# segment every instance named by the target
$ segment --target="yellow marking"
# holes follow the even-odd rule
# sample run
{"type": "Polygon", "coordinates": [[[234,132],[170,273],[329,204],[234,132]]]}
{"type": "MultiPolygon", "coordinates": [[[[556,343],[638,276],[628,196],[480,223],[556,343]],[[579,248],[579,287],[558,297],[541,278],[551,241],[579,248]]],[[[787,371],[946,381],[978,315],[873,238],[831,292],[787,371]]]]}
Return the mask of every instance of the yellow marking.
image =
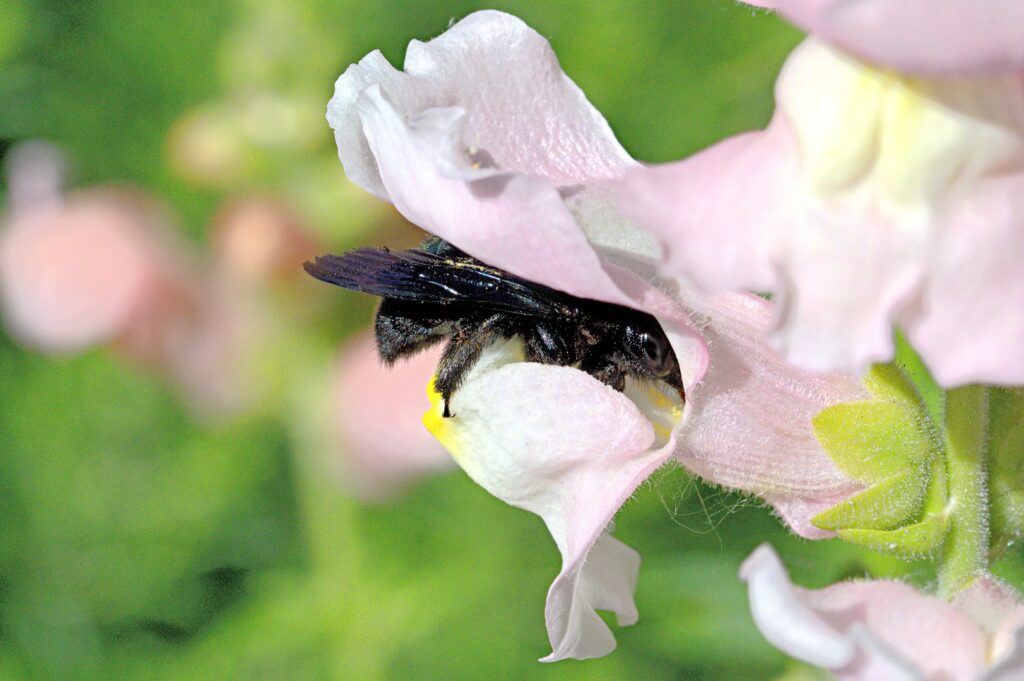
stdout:
{"type": "Polygon", "coordinates": [[[424,414],[422,418],[423,423],[428,430],[449,453],[455,461],[461,465],[462,454],[455,429],[454,418],[443,418],[443,398],[435,388],[436,375],[430,379],[427,388],[427,394],[430,401],[430,407],[424,414]]]}
{"type": "Polygon", "coordinates": [[[683,403],[673,395],[668,394],[657,385],[641,384],[642,386],[638,396],[643,398],[641,403],[636,400],[634,402],[651,424],[660,443],[666,442],[671,436],[673,428],[678,424],[683,415],[684,407],[683,403]]]}

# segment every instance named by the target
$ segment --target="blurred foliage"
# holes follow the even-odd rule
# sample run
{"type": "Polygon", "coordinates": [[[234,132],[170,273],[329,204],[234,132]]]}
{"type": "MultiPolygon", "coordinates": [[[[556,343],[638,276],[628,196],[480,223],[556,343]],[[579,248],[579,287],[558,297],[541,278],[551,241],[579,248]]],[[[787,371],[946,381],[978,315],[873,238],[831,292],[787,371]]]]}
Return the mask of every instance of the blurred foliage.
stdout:
{"type": "MultiPolygon", "coordinates": [[[[642,619],[634,628],[616,629],[620,649],[606,659],[541,666],[535,660],[549,651],[543,624],[544,593],[558,569],[558,553],[539,519],[499,503],[458,473],[430,479],[390,504],[373,506],[353,501],[324,469],[320,443],[303,424],[337,343],[369,318],[370,302],[332,291],[329,313],[273,340],[262,359],[276,389],[271,403],[227,424],[199,424],[161,380],[99,349],[73,358],[48,359],[0,338],[0,509],[0,679],[558,679],[756,679],[805,673],[763,642],[750,621],[737,567],[754,546],[769,540],[781,551],[797,582],[812,587],[867,573],[930,579],[927,570],[833,542],[810,544],[794,539],[757,503],[701,485],[676,468],[661,472],[619,513],[617,534],[644,556],[637,597],[642,619]]],[[[332,250],[403,237],[393,213],[346,182],[321,113],[344,66],[377,48],[398,64],[410,38],[428,38],[480,5],[470,1],[264,0],[0,0],[0,149],[26,138],[46,138],[69,152],[76,186],[130,183],[164,199],[191,240],[204,243],[214,212],[231,196],[268,192],[289,204],[332,250]]],[[[488,5],[516,13],[551,40],[567,72],[582,86],[635,157],[656,161],[678,158],[731,133],[767,123],[774,77],[799,34],[770,16],[721,0],[662,3],[616,0],[554,3],[526,0],[488,5]]],[[[279,308],[302,307],[298,298],[276,302],[279,308]]]]}

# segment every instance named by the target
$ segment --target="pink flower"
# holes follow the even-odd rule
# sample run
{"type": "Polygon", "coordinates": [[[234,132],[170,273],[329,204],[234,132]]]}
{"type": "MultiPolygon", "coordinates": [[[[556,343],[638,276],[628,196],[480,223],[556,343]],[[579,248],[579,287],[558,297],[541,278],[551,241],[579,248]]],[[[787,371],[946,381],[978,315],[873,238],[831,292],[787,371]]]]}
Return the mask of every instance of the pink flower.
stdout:
{"type": "Polygon", "coordinates": [[[314,238],[303,226],[299,218],[281,201],[271,196],[248,196],[232,200],[219,210],[213,221],[212,242],[215,258],[226,275],[247,284],[256,284],[298,277],[302,271],[301,264],[320,250],[314,238]]]}
{"type": "Polygon", "coordinates": [[[441,348],[437,347],[391,367],[383,366],[371,333],[363,333],[345,345],[338,358],[331,383],[330,419],[342,481],[346,488],[361,499],[376,501],[388,498],[416,478],[446,469],[452,465],[451,457],[423,425],[421,417],[431,404],[423,388],[429,383],[438,361],[441,348]]]}
{"type": "Polygon", "coordinates": [[[687,389],[687,405],[663,386],[629,382],[622,394],[575,368],[525,363],[516,341],[489,347],[452,400],[453,418],[443,419],[437,400],[424,420],[468,474],[497,497],[541,515],[562,554],[562,569],[548,593],[546,617],[552,652],[545,660],[601,656],[614,649],[614,638],[594,608],[612,610],[624,625],[637,619],[632,596],[640,557],[606,532],[615,512],[649,474],[671,457],[716,483],[756,493],[770,502],[796,531],[807,536],[825,536],[809,524],[809,517],[862,488],[837,470],[813,437],[810,418],[828,404],[864,397],[863,389],[850,378],[812,375],[791,368],[759,339],[770,318],[770,304],[749,295],[706,296],[655,278],[656,244],[617,213],[609,185],[637,167],[611,134],[609,126],[560,68],[548,42],[513,16],[491,11],[474,13],[428,43],[410,43],[403,72],[394,68],[376,51],[341,75],[327,111],[348,177],[395,206],[410,220],[488,263],[575,295],[626,305],[656,314],[671,339],[687,389]]]}
{"type": "Polygon", "coordinates": [[[168,377],[201,416],[233,414],[252,402],[255,384],[244,363],[256,337],[256,317],[211,273],[195,265],[172,236],[167,219],[152,198],[136,190],[98,188],[62,195],[59,184],[58,157],[44,147],[30,146],[15,150],[11,170],[11,212],[5,216],[0,233],[0,299],[5,323],[11,334],[25,345],[49,353],[75,353],[101,344],[168,377]]]}
{"type": "Polygon", "coordinates": [[[767,130],[733,137],[685,161],[636,171],[624,185],[623,207],[655,235],[663,247],[662,271],[712,290],[746,289],[772,291],[777,295],[775,345],[792,361],[815,370],[862,371],[869,363],[893,357],[892,323],[900,325],[942,384],[1024,383],[1024,267],[1024,79],[1021,73],[1019,5],[1007,2],[969,3],[866,0],[847,2],[797,1],[777,3],[780,11],[845,48],[889,65],[952,70],[960,57],[971,76],[913,77],[863,62],[816,38],[810,38],[789,57],[776,86],[777,111],[767,130]],[[992,35],[971,33],[970,27],[1008,22],[992,35]],[[976,73],[983,66],[1012,66],[1019,71],[976,73]],[[955,29],[956,39],[940,39],[955,29]]]}
{"type": "Polygon", "coordinates": [[[1024,603],[1019,594],[992,576],[981,576],[951,604],[898,582],[878,581],[842,582],[820,590],[805,590],[791,584],[781,561],[769,545],[762,545],[745,561],[740,574],[748,584],[751,609],[755,622],[768,641],[789,655],[832,672],[840,681],[907,680],[1009,681],[1024,676],[1024,603]]]}
{"type": "Polygon", "coordinates": [[[71,352],[113,339],[127,326],[149,292],[162,277],[163,262],[151,234],[154,214],[138,194],[107,190],[79,193],[67,198],[61,194],[62,160],[54,148],[33,142],[14,149],[8,168],[10,190],[9,213],[4,217],[0,239],[0,292],[5,320],[12,334],[26,344],[53,352],[71,352]]]}

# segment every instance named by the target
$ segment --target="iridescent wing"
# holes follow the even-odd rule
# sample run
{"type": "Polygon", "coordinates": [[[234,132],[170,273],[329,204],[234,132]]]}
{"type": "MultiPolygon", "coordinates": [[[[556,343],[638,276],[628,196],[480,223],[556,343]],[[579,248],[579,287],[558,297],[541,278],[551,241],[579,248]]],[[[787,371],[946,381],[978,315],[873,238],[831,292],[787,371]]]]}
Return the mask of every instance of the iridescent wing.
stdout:
{"type": "Polygon", "coordinates": [[[530,282],[461,254],[455,256],[418,250],[394,251],[377,248],[360,248],[341,255],[320,256],[304,265],[306,271],[317,279],[348,289],[386,298],[442,305],[464,306],[476,309],[530,317],[557,318],[574,317],[579,310],[573,297],[542,285],[530,282]]]}

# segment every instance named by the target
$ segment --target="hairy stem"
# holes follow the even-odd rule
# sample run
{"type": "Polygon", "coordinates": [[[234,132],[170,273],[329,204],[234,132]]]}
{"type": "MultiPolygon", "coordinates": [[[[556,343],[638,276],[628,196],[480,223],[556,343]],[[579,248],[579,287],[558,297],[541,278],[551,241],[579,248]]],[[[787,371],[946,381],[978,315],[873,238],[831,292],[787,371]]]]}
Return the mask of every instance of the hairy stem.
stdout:
{"type": "Polygon", "coordinates": [[[944,428],[946,459],[950,497],[947,511],[950,517],[950,528],[942,550],[939,566],[939,593],[948,599],[969,585],[977,573],[987,567],[989,524],[986,471],[986,446],[988,414],[988,392],[982,386],[967,386],[950,391],[947,395],[944,428]]]}

